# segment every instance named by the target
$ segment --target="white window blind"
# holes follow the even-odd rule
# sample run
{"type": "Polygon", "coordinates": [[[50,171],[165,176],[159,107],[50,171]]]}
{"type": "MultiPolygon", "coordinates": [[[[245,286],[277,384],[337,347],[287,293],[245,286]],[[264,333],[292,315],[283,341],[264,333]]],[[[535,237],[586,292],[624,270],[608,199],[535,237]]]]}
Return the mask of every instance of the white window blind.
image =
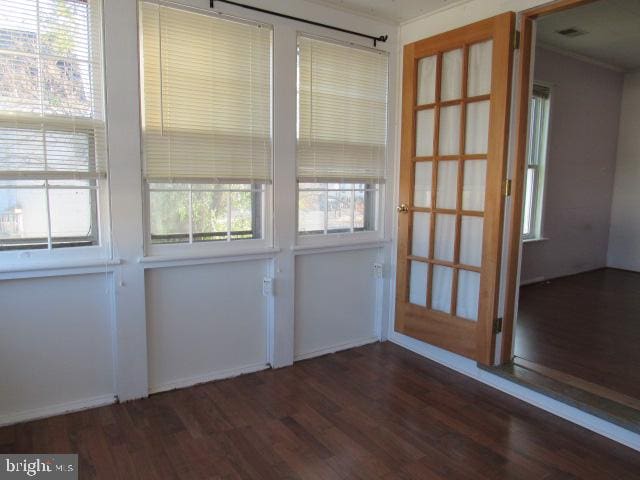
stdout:
{"type": "Polygon", "coordinates": [[[215,17],[205,13],[161,5],[156,2],[142,2],[142,29],[144,117],[143,131],[144,151],[144,175],[148,182],[217,183],[269,182],[271,178],[271,30],[268,26],[243,23],[215,17]]]}
{"type": "Polygon", "coordinates": [[[387,124],[388,58],[387,53],[332,43],[299,35],[298,42],[298,113],[297,174],[299,182],[341,182],[380,183],[384,181],[387,124]]]}
{"type": "Polygon", "coordinates": [[[56,180],[93,179],[106,174],[105,131],[103,102],[102,41],[100,2],[92,0],[0,0],[0,180],[56,180]]]}

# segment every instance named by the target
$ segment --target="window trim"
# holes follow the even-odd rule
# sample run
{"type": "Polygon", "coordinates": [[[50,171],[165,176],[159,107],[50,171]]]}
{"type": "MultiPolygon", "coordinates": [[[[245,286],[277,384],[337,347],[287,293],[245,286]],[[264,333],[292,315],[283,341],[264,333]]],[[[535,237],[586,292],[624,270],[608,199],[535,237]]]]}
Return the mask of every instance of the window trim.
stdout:
{"type": "MultiPolygon", "coordinates": [[[[296,49],[300,37],[304,37],[343,46],[366,51],[373,51],[386,55],[388,60],[387,77],[387,106],[385,115],[386,143],[384,158],[384,176],[377,185],[377,193],[374,200],[376,208],[373,219],[377,228],[370,230],[349,232],[323,233],[301,233],[298,226],[299,218],[299,184],[310,182],[298,180],[297,175],[298,159],[296,153],[294,164],[296,169],[295,180],[295,243],[292,249],[297,250],[320,248],[334,248],[344,246],[379,243],[385,241],[385,227],[386,183],[389,177],[390,147],[389,141],[391,128],[391,111],[390,107],[391,102],[393,79],[391,75],[391,56],[390,52],[354,43],[333,37],[317,34],[302,30],[296,30],[296,49]]],[[[299,111],[298,86],[296,86],[296,129],[299,128],[299,111]]],[[[296,59],[296,78],[299,82],[299,60],[296,59]]],[[[347,178],[342,182],[326,182],[329,183],[348,183],[347,178]]]]}
{"type": "MultiPolygon", "coordinates": [[[[106,94],[106,78],[104,8],[102,0],[88,0],[91,10],[87,21],[90,27],[89,34],[92,38],[94,34],[93,29],[99,28],[97,36],[100,40],[99,49],[94,46],[89,47],[91,59],[88,63],[100,65],[101,73],[97,75],[91,70],[91,79],[97,92],[96,83],[99,83],[101,98],[102,121],[91,118],[77,120],[88,125],[83,128],[95,134],[93,128],[88,127],[94,123],[104,130],[104,148],[101,153],[104,157],[104,173],[95,175],[95,203],[92,207],[96,213],[95,222],[97,227],[96,244],[92,245],[63,248],[30,248],[0,251],[0,263],[8,267],[1,269],[4,273],[37,270],[44,270],[73,268],[77,265],[111,265],[115,260],[111,232],[109,157],[108,145],[109,141],[107,118],[108,118],[108,104],[106,94]]],[[[64,123],[67,117],[61,117],[60,122],[64,123]]]]}
{"type": "Polygon", "coordinates": [[[545,191],[546,191],[548,165],[550,146],[550,136],[552,121],[553,100],[554,92],[554,85],[550,83],[542,81],[534,80],[532,85],[531,98],[533,98],[535,86],[539,86],[549,91],[546,101],[546,124],[544,128],[544,149],[542,161],[535,165],[528,164],[529,144],[527,147],[527,162],[525,166],[525,170],[523,190],[523,209],[526,208],[527,173],[530,169],[534,169],[536,173],[535,177],[534,198],[532,202],[531,230],[528,234],[524,234],[524,214],[523,217],[523,228],[522,241],[526,243],[536,241],[549,240],[545,235],[544,228],[545,209],[546,199],[545,191]]]}

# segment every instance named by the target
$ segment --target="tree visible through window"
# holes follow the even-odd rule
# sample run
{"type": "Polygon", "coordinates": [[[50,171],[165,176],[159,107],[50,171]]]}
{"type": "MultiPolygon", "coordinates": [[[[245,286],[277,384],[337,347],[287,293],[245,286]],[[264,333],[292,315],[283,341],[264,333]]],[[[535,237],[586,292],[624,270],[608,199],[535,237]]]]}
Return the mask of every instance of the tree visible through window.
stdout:
{"type": "Polygon", "coordinates": [[[0,250],[95,245],[99,242],[97,192],[106,173],[101,73],[100,13],[92,0],[0,0],[0,250]]]}

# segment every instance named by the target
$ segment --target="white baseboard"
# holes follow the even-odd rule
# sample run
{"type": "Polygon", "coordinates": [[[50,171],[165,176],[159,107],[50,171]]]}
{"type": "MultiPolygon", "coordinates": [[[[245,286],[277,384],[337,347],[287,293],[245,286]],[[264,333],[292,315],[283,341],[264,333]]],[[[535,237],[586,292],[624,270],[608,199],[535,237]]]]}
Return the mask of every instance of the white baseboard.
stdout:
{"type": "Polygon", "coordinates": [[[193,376],[170,381],[157,385],[149,387],[149,394],[157,393],[182,388],[184,388],[207,382],[235,377],[241,375],[268,369],[269,365],[265,363],[259,363],[245,366],[211,372],[206,374],[193,376]]]}
{"type": "Polygon", "coordinates": [[[54,416],[69,413],[95,408],[116,403],[117,399],[115,394],[111,394],[101,396],[72,401],[63,403],[19,412],[15,412],[4,414],[0,414],[0,427],[54,416]]]}
{"type": "Polygon", "coordinates": [[[294,361],[298,361],[312,358],[328,354],[334,353],[339,351],[353,348],[368,344],[377,342],[380,340],[378,336],[371,336],[354,340],[315,350],[309,352],[296,354],[294,357],[294,361]]]}
{"type": "Polygon", "coordinates": [[[499,390],[532,405],[638,451],[640,451],[640,435],[552,398],[479,368],[474,361],[393,331],[390,336],[389,341],[445,366],[499,390]]]}

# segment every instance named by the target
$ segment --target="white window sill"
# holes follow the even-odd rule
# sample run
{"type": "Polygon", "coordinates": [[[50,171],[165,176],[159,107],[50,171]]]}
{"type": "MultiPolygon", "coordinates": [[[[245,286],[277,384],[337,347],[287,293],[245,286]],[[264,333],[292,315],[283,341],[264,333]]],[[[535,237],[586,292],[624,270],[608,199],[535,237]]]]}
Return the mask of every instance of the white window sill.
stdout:
{"type": "Polygon", "coordinates": [[[527,238],[523,239],[523,243],[532,243],[548,241],[550,239],[546,237],[535,237],[533,238],[527,238]]]}
{"type": "Polygon", "coordinates": [[[305,242],[294,246],[290,249],[294,252],[294,255],[331,252],[361,250],[373,248],[381,248],[391,243],[387,240],[378,238],[351,238],[348,240],[342,239],[331,239],[333,241],[327,241],[328,239],[322,239],[326,241],[305,242]]]}
{"type": "Polygon", "coordinates": [[[23,262],[19,264],[8,264],[0,265],[0,280],[16,279],[21,278],[32,278],[54,276],[109,272],[113,271],[113,267],[122,263],[120,259],[89,259],[83,260],[77,259],[75,260],[63,260],[40,262],[23,262]]]}
{"type": "Polygon", "coordinates": [[[265,247],[260,248],[244,249],[237,249],[230,251],[217,253],[185,254],[161,255],[152,255],[141,257],[137,260],[145,269],[150,268],[168,267],[173,266],[219,263],[254,260],[272,257],[281,251],[281,248],[265,247]]]}

